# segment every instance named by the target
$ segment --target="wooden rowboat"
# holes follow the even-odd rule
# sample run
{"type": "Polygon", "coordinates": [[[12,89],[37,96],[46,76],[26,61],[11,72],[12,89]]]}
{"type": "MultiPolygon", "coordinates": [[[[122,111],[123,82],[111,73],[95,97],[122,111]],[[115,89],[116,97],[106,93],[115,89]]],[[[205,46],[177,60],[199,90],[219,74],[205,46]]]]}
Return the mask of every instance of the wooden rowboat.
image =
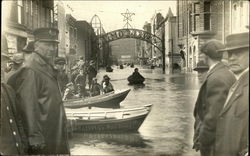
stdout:
{"type": "Polygon", "coordinates": [[[126,132],[137,131],[151,110],[152,105],[146,105],[144,106],[139,108],[127,109],[122,109],[109,111],[97,112],[67,112],[68,123],[70,123],[73,130],[77,132],[92,132],[90,133],[99,132],[126,132]]]}
{"type": "Polygon", "coordinates": [[[128,90],[124,90],[112,92],[101,95],[96,96],[83,99],[72,99],[65,101],[64,102],[64,106],[67,108],[71,108],[73,109],[85,107],[93,107],[110,108],[120,108],[120,102],[123,101],[130,91],[130,89],[126,89],[128,90]]]}

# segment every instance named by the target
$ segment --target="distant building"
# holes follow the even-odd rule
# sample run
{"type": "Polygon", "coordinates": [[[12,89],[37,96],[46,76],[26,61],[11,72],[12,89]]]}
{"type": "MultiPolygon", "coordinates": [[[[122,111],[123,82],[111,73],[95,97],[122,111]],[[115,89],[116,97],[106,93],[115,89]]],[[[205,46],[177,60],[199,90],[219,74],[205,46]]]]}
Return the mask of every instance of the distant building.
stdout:
{"type": "Polygon", "coordinates": [[[170,8],[169,8],[168,12],[164,21],[163,21],[165,25],[165,54],[166,52],[165,59],[165,64],[167,68],[167,72],[171,73],[175,71],[173,70],[178,67],[182,68],[183,64],[183,60],[181,59],[180,52],[179,54],[177,43],[178,45],[177,36],[177,25],[176,16],[174,16],[170,8]]]}
{"type": "MultiPolygon", "coordinates": [[[[154,31],[154,35],[155,35],[162,40],[163,40],[164,35],[165,33],[165,29],[164,18],[161,13],[157,13],[155,18],[156,20],[155,19],[154,24],[153,26],[155,30],[154,31]]],[[[154,44],[158,47],[159,47],[159,49],[154,46],[153,45],[152,52],[152,57],[154,60],[156,66],[161,67],[163,64],[163,56],[164,58],[162,51],[163,53],[162,48],[163,48],[162,46],[162,42],[157,41],[155,42],[153,41],[154,44]]]]}
{"type": "Polygon", "coordinates": [[[59,41],[58,48],[58,55],[59,57],[63,57],[66,58],[66,40],[65,42],[66,34],[66,17],[65,12],[64,5],[62,1],[57,1],[57,3],[55,5],[54,10],[54,14],[55,26],[59,31],[59,33],[58,38],[60,42],[59,41]]]}
{"type": "Polygon", "coordinates": [[[75,41],[77,47],[76,54],[78,57],[83,56],[86,61],[88,61],[92,60],[97,61],[97,60],[98,42],[97,37],[95,33],[93,28],[92,27],[88,22],[84,21],[76,21],[77,34],[77,38],[76,43],[75,41]]]}
{"type": "Polygon", "coordinates": [[[121,39],[110,42],[111,53],[110,55],[113,59],[112,61],[115,63],[121,64],[124,63],[134,63],[135,61],[136,55],[135,57],[136,47],[136,40],[134,39],[129,38],[127,39],[121,39]]]}
{"type": "MultiPolygon", "coordinates": [[[[177,12],[178,34],[178,44],[180,52],[184,53],[185,59],[185,66],[186,70],[192,72],[197,63],[200,59],[199,52],[201,45],[211,39],[217,39],[225,43],[225,38],[228,34],[245,31],[249,31],[246,27],[247,24],[249,27],[249,1],[241,0],[232,0],[228,1],[220,0],[201,0],[189,1],[177,0],[177,12]]],[[[226,60],[227,56],[224,56],[224,60],[226,60]]]]}
{"type": "Polygon", "coordinates": [[[65,34],[65,53],[68,61],[68,65],[71,69],[75,64],[77,59],[78,59],[77,54],[77,35],[78,31],[77,28],[77,24],[76,20],[72,15],[68,14],[66,14],[65,34]]]}
{"type": "MultiPolygon", "coordinates": [[[[144,65],[150,62],[147,61],[151,58],[152,58],[152,44],[145,41],[140,40],[136,40],[136,57],[138,57],[134,59],[138,59],[140,65],[144,65]]],[[[146,21],[143,27],[143,30],[148,32],[151,33],[151,24],[147,22],[146,21]]]]}
{"type": "Polygon", "coordinates": [[[5,24],[3,24],[7,27],[3,30],[6,36],[8,44],[8,49],[9,53],[13,53],[20,52],[29,40],[33,40],[34,38],[33,34],[32,33],[34,29],[42,27],[53,27],[54,25],[54,11],[53,9],[54,5],[54,1],[52,0],[20,0],[16,1],[5,1],[2,6],[2,7],[6,7],[3,5],[9,5],[9,9],[5,11],[10,11],[9,15],[6,19],[5,24]]]}

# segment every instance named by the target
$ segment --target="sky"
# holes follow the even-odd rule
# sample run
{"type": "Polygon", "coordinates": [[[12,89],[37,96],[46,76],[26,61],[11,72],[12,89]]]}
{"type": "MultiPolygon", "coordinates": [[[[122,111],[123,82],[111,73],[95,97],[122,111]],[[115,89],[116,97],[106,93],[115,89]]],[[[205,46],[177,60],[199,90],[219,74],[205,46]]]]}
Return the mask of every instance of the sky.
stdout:
{"type": "Polygon", "coordinates": [[[131,17],[132,21],[130,23],[132,27],[138,29],[142,29],[146,21],[149,22],[152,17],[157,13],[161,13],[165,18],[170,7],[174,15],[176,15],[176,1],[170,1],[168,0],[162,1],[117,1],[119,0],[113,1],[83,1],[77,0],[71,1],[67,0],[65,1],[61,0],[64,5],[66,13],[68,13],[78,20],[84,20],[90,22],[92,17],[96,14],[98,15],[102,23],[104,30],[107,32],[123,28],[126,22],[123,21],[124,17],[120,13],[125,13],[128,8],[129,12],[136,13],[131,17]]]}

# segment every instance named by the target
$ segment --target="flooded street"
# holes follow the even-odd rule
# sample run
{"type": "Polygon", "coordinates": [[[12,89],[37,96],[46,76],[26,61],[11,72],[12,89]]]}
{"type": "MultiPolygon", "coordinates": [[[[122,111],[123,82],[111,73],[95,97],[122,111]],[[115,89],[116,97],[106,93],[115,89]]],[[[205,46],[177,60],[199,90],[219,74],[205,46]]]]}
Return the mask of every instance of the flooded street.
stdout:
{"type": "Polygon", "coordinates": [[[152,110],[140,128],[138,133],[103,134],[78,133],[74,133],[73,137],[70,140],[71,155],[151,155],[157,155],[178,156],[187,155],[194,156],[197,154],[192,149],[193,121],[194,120],[192,114],[195,101],[198,93],[199,85],[197,75],[193,74],[177,74],[171,75],[165,74],[161,74],[161,69],[143,69],[139,67],[139,72],[146,78],[145,82],[145,86],[132,86],[128,85],[127,77],[133,72],[134,68],[128,67],[124,69],[117,69],[115,68],[113,73],[107,73],[103,70],[99,70],[98,77],[98,82],[100,82],[104,74],[108,74],[115,89],[115,90],[131,88],[131,90],[126,99],[121,104],[121,108],[126,108],[139,107],[148,104],[153,104],[152,110]]]}

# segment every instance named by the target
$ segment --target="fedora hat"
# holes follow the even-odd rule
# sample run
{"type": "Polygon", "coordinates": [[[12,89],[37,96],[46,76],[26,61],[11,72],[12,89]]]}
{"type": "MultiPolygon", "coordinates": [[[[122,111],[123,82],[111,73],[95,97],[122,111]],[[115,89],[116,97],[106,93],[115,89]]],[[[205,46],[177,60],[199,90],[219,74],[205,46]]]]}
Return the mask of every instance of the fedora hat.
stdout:
{"type": "Polygon", "coordinates": [[[239,49],[245,48],[249,47],[249,32],[243,32],[245,33],[240,33],[228,35],[226,38],[226,48],[219,50],[220,52],[225,51],[229,51],[239,49]]]}
{"type": "Polygon", "coordinates": [[[74,86],[73,85],[73,83],[71,82],[67,84],[66,87],[74,86]]]}
{"type": "Polygon", "coordinates": [[[105,80],[110,80],[109,76],[108,75],[104,75],[103,78],[105,80]]]}
{"type": "Polygon", "coordinates": [[[224,44],[223,44],[218,40],[212,39],[214,40],[211,40],[207,42],[201,46],[201,53],[203,53],[213,59],[218,58],[222,58],[222,56],[223,54],[219,52],[218,51],[225,48],[224,44]]]}
{"type": "Polygon", "coordinates": [[[64,58],[62,57],[56,57],[54,63],[57,64],[66,64],[66,62],[64,58]]]}
{"type": "Polygon", "coordinates": [[[23,53],[14,53],[13,56],[12,61],[17,64],[19,64],[23,63],[24,59],[23,53]]]}
{"type": "Polygon", "coordinates": [[[34,41],[32,41],[28,42],[28,43],[22,50],[23,52],[28,53],[32,53],[34,50],[34,41]]]}
{"type": "Polygon", "coordinates": [[[58,39],[59,30],[55,28],[37,28],[39,29],[35,29],[33,33],[35,40],[36,41],[52,42],[56,42],[57,43],[59,42],[58,39]]]}

